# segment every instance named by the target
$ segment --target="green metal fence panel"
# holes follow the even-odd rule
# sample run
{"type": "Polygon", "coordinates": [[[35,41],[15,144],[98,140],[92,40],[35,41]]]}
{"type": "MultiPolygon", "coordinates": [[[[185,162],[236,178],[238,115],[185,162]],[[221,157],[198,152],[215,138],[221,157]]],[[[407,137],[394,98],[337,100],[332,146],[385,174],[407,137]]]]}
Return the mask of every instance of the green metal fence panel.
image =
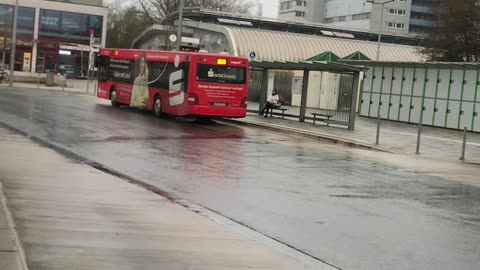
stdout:
{"type": "Polygon", "coordinates": [[[444,127],[447,127],[447,123],[451,112],[450,104],[451,93],[452,85],[454,84],[454,80],[452,80],[453,76],[453,71],[454,70],[450,69],[449,74],[448,84],[448,88],[446,104],[445,120],[444,127]]]}
{"type": "MultiPolygon", "coordinates": [[[[461,84],[462,82],[460,97],[460,103],[458,119],[457,124],[457,129],[463,128],[466,126],[461,126],[463,120],[462,119],[467,117],[467,118],[469,117],[465,115],[463,98],[464,98],[465,85],[469,82],[466,81],[466,69],[465,71],[464,69],[461,84]]],[[[473,110],[473,103],[472,106],[471,110],[473,110]]],[[[472,119],[468,119],[469,121],[472,119]]]]}
{"type": "MultiPolygon", "coordinates": [[[[402,98],[405,82],[404,77],[405,79],[405,67],[403,67],[401,71],[401,73],[396,79],[397,83],[396,86],[398,86],[398,81],[400,82],[398,91],[399,95],[398,97],[394,98],[394,100],[397,99],[398,101],[397,110],[398,112],[396,118],[393,120],[400,120],[401,110],[403,105],[402,104],[402,98]]],[[[394,87],[394,94],[396,91],[396,87],[394,87]]]]}
{"type": "Polygon", "coordinates": [[[372,98],[372,94],[374,91],[374,86],[377,80],[377,68],[375,67],[373,67],[371,76],[372,74],[370,89],[369,103],[368,116],[371,116],[371,112],[372,110],[371,108],[373,104],[372,98]]]}
{"type": "Polygon", "coordinates": [[[409,110],[408,122],[411,123],[412,123],[411,119],[412,117],[412,113],[415,108],[414,100],[416,104],[417,103],[419,102],[417,100],[413,98],[413,92],[416,86],[417,82],[417,68],[414,68],[413,71],[413,77],[411,83],[411,90],[412,98],[410,99],[409,110]]]}
{"type": "Polygon", "coordinates": [[[360,114],[362,116],[369,116],[370,105],[371,97],[370,99],[371,94],[373,79],[374,69],[370,67],[364,74],[363,84],[362,89],[362,94],[360,98],[361,107],[360,114]]]}
{"type": "Polygon", "coordinates": [[[423,119],[422,123],[425,125],[430,125],[430,126],[434,125],[435,105],[435,99],[433,98],[426,97],[424,101],[424,105],[425,109],[423,113],[423,119]]]}
{"type": "Polygon", "coordinates": [[[373,82],[373,89],[371,99],[372,97],[372,102],[371,106],[370,117],[376,117],[378,116],[380,112],[381,94],[383,86],[384,78],[384,73],[385,67],[380,67],[382,68],[378,68],[378,71],[375,79],[373,82]]]}
{"type": "Polygon", "coordinates": [[[371,95],[370,115],[369,116],[374,118],[378,116],[379,111],[380,95],[379,93],[373,92],[371,95]]]}
{"type": "Polygon", "coordinates": [[[463,96],[462,100],[467,101],[475,101],[475,93],[477,85],[477,75],[478,71],[476,70],[468,70],[466,71],[465,80],[466,84],[464,85],[464,89],[463,96]]]}
{"type": "Polygon", "coordinates": [[[474,114],[474,102],[472,101],[463,101],[461,106],[460,113],[460,117],[457,129],[462,129],[467,126],[467,129],[471,129],[471,125],[474,114]]]}
{"type": "Polygon", "coordinates": [[[478,94],[480,82],[480,68],[477,72],[475,85],[475,89],[473,101],[474,101],[473,116],[471,125],[471,129],[472,131],[476,131],[475,129],[476,125],[475,125],[479,120],[480,119],[479,114],[477,110],[480,109],[479,105],[476,101],[479,94],[478,94]]]}
{"type": "Polygon", "coordinates": [[[386,67],[383,71],[383,77],[382,75],[383,81],[381,89],[380,104],[380,106],[379,111],[382,118],[384,119],[388,119],[388,114],[390,99],[390,92],[392,81],[392,75],[393,69],[390,67],[386,67]]]}
{"type": "Polygon", "coordinates": [[[424,68],[426,69],[417,69],[416,72],[416,78],[413,89],[412,94],[412,96],[419,97],[423,97],[424,93],[425,82],[426,76],[426,70],[428,69],[424,68]]]}
{"type": "Polygon", "coordinates": [[[478,132],[480,132],[480,102],[476,102],[474,105],[474,106],[476,109],[474,111],[474,116],[472,122],[472,130],[478,132]]]}
{"type": "Polygon", "coordinates": [[[452,76],[451,80],[452,82],[451,86],[449,99],[452,100],[457,101],[461,100],[461,95],[463,87],[464,77],[464,70],[453,70],[452,72],[452,76]]]}
{"type": "Polygon", "coordinates": [[[441,82],[442,81],[440,75],[441,77],[441,71],[439,68],[437,71],[437,75],[436,80],[435,82],[431,82],[435,84],[434,105],[434,110],[432,122],[432,125],[434,126],[438,125],[436,123],[436,117],[438,112],[437,101],[439,97],[438,95],[441,82]]]}
{"type": "Polygon", "coordinates": [[[391,85],[392,79],[391,81],[392,73],[393,69],[390,67],[385,67],[383,71],[383,81],[381,89],[380,104],[380,114],[383,119],[388,119],[388,114],[390,98],[390,91],[391,85]]]}
{"type": "Polygon", "coordinates": [[[429,69],[428,75],[426,79],[426,84],[425,97],[428,98],[435,98],[438,84],[437,81],[438,79],[439,69],[429,69]]]}
{"type": "Polygon", "coordinates": [[[426,68],[423,77],[422,96],[422,98],[420,112],[420,116],[419,123],[425,124],[424,123],[424,114],[426,109],[426,103],[425,96],[426,92],[427,84],[429,81],[429,77],[428,79],[429,74],[429,70],[430,69],[426,68]]]}

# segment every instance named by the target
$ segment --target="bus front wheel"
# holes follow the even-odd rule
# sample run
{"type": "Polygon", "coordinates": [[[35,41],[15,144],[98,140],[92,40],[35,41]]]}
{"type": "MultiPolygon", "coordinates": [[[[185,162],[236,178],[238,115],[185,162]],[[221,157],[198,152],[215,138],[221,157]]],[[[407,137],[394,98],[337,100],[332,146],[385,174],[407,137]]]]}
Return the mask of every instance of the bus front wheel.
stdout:
{"type": "Polygon", "coordinates": [[[110,93],[110,97],[111,105],[114,107],[119,107],[120,105],[117,101],[117,97],[116,90],[114,89],[112,89],[110,93]]]}
{"type": "Polygon", "coordinates": [[[162,115],[162,102],[160,96],[155,96],[153,110],[155,116],[158,117],[162,115]]]}

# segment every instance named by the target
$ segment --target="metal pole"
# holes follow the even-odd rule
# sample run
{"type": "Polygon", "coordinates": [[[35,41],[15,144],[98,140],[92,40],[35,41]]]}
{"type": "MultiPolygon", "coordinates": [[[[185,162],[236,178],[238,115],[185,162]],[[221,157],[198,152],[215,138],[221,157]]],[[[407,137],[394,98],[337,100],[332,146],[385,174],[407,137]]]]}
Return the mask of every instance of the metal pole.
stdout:
{"type": "Polygon", "coordinates": [[[462,157],[461,155],[460,160],[464,161],[465,159],[466,146],[467,140],[467,127],[464,127],[464,132],[462,148],[462,157]]]}
{"type": "Polygon", "coordinates": [[[18,8],[19,0],[16,0],[16,2],[14,10],[13,29],[12,30],[12,38],[11,47],[12,45],[11,51],[10,70],[10,79],[9,86],[13,86],[14,68],[15,61],[16,39],[17,24],[18,8]]]}
{"type": "Polygon", "coordinates": [[[380,58],[381,41],[383,29],[383,25],[384,11],[385,13],[384,9],[385,3],[381,3],[381,11],[380,24],[379,28],[380,27],[378,39],[377,50],[376,61],[378,62],[380,58]]]}
{"type": "Polygon", "coordinates": [[[80,73],[81,77],[84,77],[83,66],[83,49],[80,50],[81,58],[81,75],[80,73]]]}
{"type": "Polygon", "coordinates": [[[177,51],[179,51],[181,50],[182,34],[182,30],[183,14],[184,4],[184,0],[180,0],[179,7],[179,13],[177,35],[177,51]]]}
{"type": "Polygon", "coordinates": [[[418,125],[417,143],[416,150],[416,154],[420,154],[420,147],[421,139],[422,125],[422,121],[420,121],[418,125]]]}
{"type": "Polygon", "coordinates": [[[380,132],[381,120],[380,113],[378,113],[377,120],[377,125],[376,140],[376,145],[379,145],[380,137],[380,132]]]}

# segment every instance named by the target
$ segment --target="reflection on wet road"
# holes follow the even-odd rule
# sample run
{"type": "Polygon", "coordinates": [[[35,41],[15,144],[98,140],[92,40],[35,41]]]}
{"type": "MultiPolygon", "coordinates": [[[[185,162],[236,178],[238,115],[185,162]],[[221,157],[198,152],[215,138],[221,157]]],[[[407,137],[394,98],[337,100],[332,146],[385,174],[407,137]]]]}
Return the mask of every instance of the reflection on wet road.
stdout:
{"type": "Polygon", "coordinates": [[[90,96],[33,90],[6,90],[0,88],[0,121],[69,148],[81,155],[202,205],[343,269],[477,269],[480,262],[480,187],[407,170],[386,159],[395,157],[364,151],[345,148],[248,128],[219,124],[199,124],[177,119],[156,119],[148,113],[124,108],[116,109],[90,96]]]}

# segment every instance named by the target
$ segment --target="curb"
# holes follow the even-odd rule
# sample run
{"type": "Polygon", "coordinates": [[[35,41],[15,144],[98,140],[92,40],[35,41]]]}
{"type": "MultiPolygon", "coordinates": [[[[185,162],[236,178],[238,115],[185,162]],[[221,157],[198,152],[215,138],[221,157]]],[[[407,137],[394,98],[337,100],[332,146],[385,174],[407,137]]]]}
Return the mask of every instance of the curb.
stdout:
{"type": "Polygon", "coordinates": [[[248,122],[240,120],[222,118],[220,121],[246,126],[265,129],[276,132],[281,132],[279,133],[294,135],[303,137],[319,141],[322,141],[337,144],[359,149],[382,152],[397,154],[396,152],[379,147],[342,137],[329,135],[324,133],[314,132],[305,131],[300,129],[287,127],[279,125],[273,124],[268,124],[257,122],[248,122]]]}
{"type": "Polygon", "coordinates": [[[0,205],[3,209],[5,214],[6,219],[9,229],[12,233],[14,243],[18,250],[18,252],[20,259],[20,266],[19,270],[29,270],[24,249],[22,244],[20,240],[20,237],[17,230],[16,229],[17,227],[14,220],[13,215],[9,208],[8,207],[7,198],[3,190],[3,185],[0,181],[0,205]]]}
{"type": "MultiPolygon", "coordinates": [[[[41,87],[39,88],[31,86],[24,86],[20,85],[20,86],[14,84],[12,87],[12,88],[16,88],[32,90],[50,91],[57,92],[69,93],[80,94],[90,95],[94,96],[94,94],[89,91],[90,92],[86,92],[86,89],[72,88],[67,88],[66,86],[65,90],[49,88],[45,87],[41,87]]],[[[0,88],[9,88],[10,86],[8,85],[0,84],[0,88]]]]}

